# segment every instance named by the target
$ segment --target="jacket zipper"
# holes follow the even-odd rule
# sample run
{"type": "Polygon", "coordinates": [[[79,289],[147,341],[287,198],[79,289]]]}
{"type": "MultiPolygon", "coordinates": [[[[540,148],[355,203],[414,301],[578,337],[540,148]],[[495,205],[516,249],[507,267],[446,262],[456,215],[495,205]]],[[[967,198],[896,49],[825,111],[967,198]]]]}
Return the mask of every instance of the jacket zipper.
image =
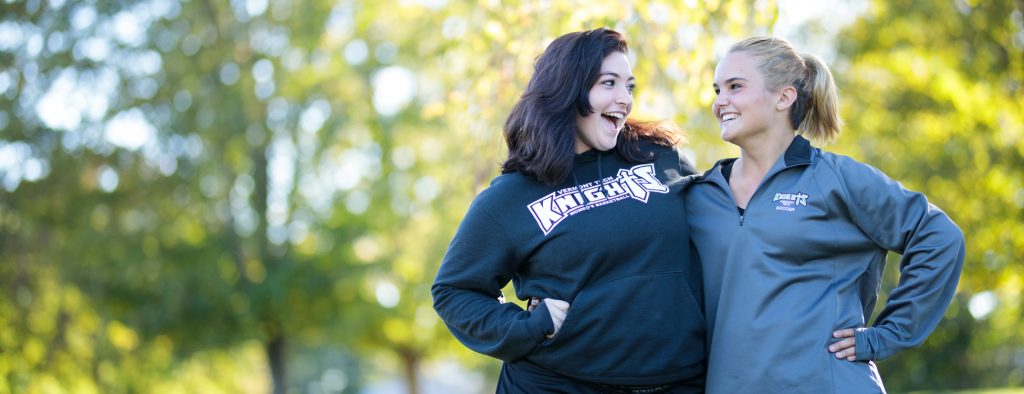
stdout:
{"type": "MultiPolygon", "coordinates": [[[[762,179],[761,183],[765,184],[768,179],[784,171],[800,166],[807,166],[811,163],[809,161],[805,163],[797,163],[785,165],[784,167],[775,172],[768,174],[762,179]]],[[[741,228],[744,224],[745,212],[739,215],[739,225],[741,228]]],[[[706,178],[702,178],[697,181],[697,183],[708,182],[715,184],[706,178]]],[[[761,189],[760,185],[754,192],[751,197],[757,194],[757,192],[761,189]]],[[[720,187],[722,185],[717,185],[720,187]]],[[[748,203],[748,208],[750,207],[748,203]]],[[[728,190],[728,187],[725,188],[728,190]]],[[[753,198],[750,200],[753,201],[753,198]]]]}

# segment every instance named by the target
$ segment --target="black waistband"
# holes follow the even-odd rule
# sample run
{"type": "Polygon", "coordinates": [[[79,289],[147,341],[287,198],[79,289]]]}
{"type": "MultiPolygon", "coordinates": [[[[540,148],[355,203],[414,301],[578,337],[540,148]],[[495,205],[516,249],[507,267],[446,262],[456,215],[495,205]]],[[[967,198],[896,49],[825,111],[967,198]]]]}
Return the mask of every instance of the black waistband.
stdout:
{"type": "Polygon", "coordinates": [[[597,383],[589,383],[593,386],[605,392],[619,394],[649,394],[666,393],[670,391],[678,385],[677,383],[656,385],[616,385],[597,383]]]}

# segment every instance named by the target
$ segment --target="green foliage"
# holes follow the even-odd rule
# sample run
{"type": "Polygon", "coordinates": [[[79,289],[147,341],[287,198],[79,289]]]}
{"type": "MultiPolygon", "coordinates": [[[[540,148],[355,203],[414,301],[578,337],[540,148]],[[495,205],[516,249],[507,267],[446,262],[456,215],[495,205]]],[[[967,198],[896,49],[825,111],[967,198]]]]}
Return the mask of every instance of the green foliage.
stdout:
{"type": "MultiPolygon", "coordinates": [[[[1024,337],[1020,331],[1022,270],[1018,262],[1024,253],[1024,124],[1024,101],[1021,90],[1024,79],[1024,9],[1020,2],[944,2],[874,1],[868,12],[838,37],[842,66],[834,70],[839,83],[847,132],[837,148],[876,166],[914,190],[921,191],[954,219],[967,236],[967,258],[958,294],[943,323],[920,349],[903,353],[879,365],[888,386],[896,392],[910,389],[1021,386],[1024,382],[1020,359],[1024,351],[1024,337]],[[989,314],[980,314],[986,294],[994,295],[997,307],[989,314]]],[[[899,263],[892,259],[890,270],[899,263]]],[[[890,274],[889,287],[895,282],[890,274]]]]}
{"type": "MultiPolygon", "coordinates": [[[[769,34],[777,13],[774,1],[725,0],[700,2],[618,1],[564,2],[450,1],[441,8],[410,1],[283,1],[213,1],[71,2],[30,0],[0,2],[0,184],[0,327],[0,392],[239,392],[356,389],[378,375],[405,372],[411,380],[424,360],[454,360],[495,377],[499,362],[471,352],[455,342],[432,310],[429,289],[438,264],[469,202],[496,174],[504,153],[500,126],[531,74],[533,61],[554,38],[566,32],[608,25],[626,34],[639,87],[634,114],[647,119],[671,119],[688,130],[689,146],[701,167],[736,151],[719,140],[707,108],[714,96],[709,84],[720,45],[752,34],[769,34]]],[[[837,148],[888,172],[945,208],[968,233],[968,268],[956,303],[939,331],[924,347],[881,365],[888,383],[896,389],[1021,384],[1019,331],[1021,272],[1015,264],[1024,241],[1022,176],[1021,27],[1019,5],[935,6],[907,2],[879,4],[840,37],[839,79],[848,131],[837,148]],[[986,319],[974,319],[966,308],[972,295],[994,291],[1000,306],[986,319]]]]}

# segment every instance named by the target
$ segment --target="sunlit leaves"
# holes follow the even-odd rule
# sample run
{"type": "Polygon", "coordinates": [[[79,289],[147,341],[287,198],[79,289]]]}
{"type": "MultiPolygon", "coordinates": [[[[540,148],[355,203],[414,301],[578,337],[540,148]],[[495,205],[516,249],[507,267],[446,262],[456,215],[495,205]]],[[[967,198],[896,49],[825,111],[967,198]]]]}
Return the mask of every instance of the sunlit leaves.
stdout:
{"type": "Polygon", "coordinates": [[[1021,198],[1024,193],[1024,144],[1020,131],[1024,124],[1020,94],[1022,48],[1006,38],[1024,31],[1012,18],[1021,13],[1020,4],[1004,3],[939,2],[925,7],[913,2],[873,2],[868,15],[840,36],[841,55],[849,59],[849,69],[837,73],[848,127],[836,148],[847,149],[916,190],[923,192],[963,228],[967,241],[967,257],[959,296],[936,333],[922,348],[880,364],[889,388],[922,388],[966,381],[973,385],[1020,385],[1024,376],[1009,371],[1020,370],[1020,364],[1010,355],[1021,351],[1022,338],[1014,326],[1019,325],[1021,268],[1010,262],[1020,260],[1024,219],[1021,198]],[[954,367],[941,363],[925,363],[925,359],[959,360],[954,367]],[[975,317],[984,299],[990,312],[975,317]],[[911,372],[885,374],[887,370],[911,372]]]}
{"type": "MultiPolygon", "coordinates": [[[[492,180],[505,153],[500,127],[531,74],[534,60],[554,38],[566,32],[608,26],[626,34],[638,86],[634,116],[672,120],[685,127],[699,168],[736,151],[720,139],[709,111],[713,65],[728,44],[751,35],[771,33],[778,14],[776,1],[588,1],[449,1],[442,6],[422,1],[280,1],[182,2],[157,0],[131,3],[37,1],[4,3],[0,33],[0,167],[4,168],[0,205],[0,324],[0,356],[0,373],[16,393],[58,387],[77,392],[139,391],[258,392],[267,388],[265,342],[280,332],[292,343],[293,389],[306,390],[306,381],[331,387],[360,385],[357,362],[316,365],[316,349],[358,353],[365,364],[388,366],[455,357],[469,367],[494,372],[498,363],[458,345],[430,308],[429,285],[452,234],[473,196],[492,180]]],[[[1024,159],[1020,11],[1011,4],[878,2],[841,36],[836,69],[848,127],[834,148],[883,169],[948,212],[968,233],[968,266],[958,298],[934,342],[885,367],[901,372],[885,375],[895,389],[956,372],[924,358],[953,360],[992,385],[1020,382],[997,374],[1016,354],[996,349],[1003,343],[1019,343],[1021,269],[1015,264],[1024,248],[1024,159]],[[990,291],[996,304],[984,320],[975,320],[968,309],[973,295],[990,291]]]]}

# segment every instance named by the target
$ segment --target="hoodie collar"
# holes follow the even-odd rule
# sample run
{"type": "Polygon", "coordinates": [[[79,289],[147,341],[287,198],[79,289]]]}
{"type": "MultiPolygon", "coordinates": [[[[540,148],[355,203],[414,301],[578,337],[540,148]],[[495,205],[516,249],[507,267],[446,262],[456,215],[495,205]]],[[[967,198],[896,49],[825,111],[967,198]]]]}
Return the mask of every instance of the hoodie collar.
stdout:
{"type": "Polygon", "coordinates": [[[599,151],[596,149],[591,149],[581,153],[574,155],[574,162],[579,163],[583,163],[597,161],[600,156],[606,156],[609,154],[614,153],[614,148],[607,151],[599,151]]]}

